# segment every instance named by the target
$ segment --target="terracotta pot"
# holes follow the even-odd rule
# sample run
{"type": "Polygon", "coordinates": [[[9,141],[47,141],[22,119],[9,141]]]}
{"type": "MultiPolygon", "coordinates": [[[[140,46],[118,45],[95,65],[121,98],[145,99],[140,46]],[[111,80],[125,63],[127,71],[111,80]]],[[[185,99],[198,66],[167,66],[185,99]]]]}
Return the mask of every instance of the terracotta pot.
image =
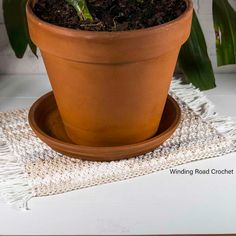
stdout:
{"type": "Polygon", "coordinates": [[[145,29],[117,32],[95,32],[69,29],[46,23],[35,16],[31,9],[32,1],[27,3],[27,16],[30,34],[33,42],[40,48],[61,116],[67,133],[71,140],[78,144],[92,146],[111,146],[135,143],[148,139],[156,133],[161,119],[172,77],[181,45],[186,41],[190,33],[193,7],[191,0],[186,0],[187,9],[180,17],[166,24],[145,29]]]}

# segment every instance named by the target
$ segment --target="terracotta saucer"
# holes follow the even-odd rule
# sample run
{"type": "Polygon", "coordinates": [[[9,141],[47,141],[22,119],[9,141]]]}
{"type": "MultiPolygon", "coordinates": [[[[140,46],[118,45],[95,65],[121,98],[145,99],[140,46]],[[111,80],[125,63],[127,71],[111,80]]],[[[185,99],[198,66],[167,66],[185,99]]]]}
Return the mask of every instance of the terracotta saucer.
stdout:
{"type": "Polygon", "coordinates": [[[135,144],[110,147],[97,147],[83,146],[72,143],[66,134],[54,97],[53,92],[50,92],[38,99],[32,106],[29,112],[29,124],[38,137],[56,151],[71,157],[95,161],[105,161],[118,160],[136,156],[146,153],[158,147],[171,136],[178,126],[181,116],[181,111],[176,101],[171,97],[169,95],[167,101],[159,129],[155,136],[147,140],[135,144]]]}

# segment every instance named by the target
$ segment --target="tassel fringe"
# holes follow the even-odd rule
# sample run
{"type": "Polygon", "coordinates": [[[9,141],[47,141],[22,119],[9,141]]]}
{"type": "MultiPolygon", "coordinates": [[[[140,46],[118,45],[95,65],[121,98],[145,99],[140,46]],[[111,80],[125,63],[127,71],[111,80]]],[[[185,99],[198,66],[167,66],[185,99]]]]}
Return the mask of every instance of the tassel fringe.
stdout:
{"type": "Polygon", "coordinates": [[[0,195],[3,200],[7,203],[15,208],[24,210],[28,210],[28,202],[33,196],[32,192],[32,188],[30,185],[23,167],[17,160],[17,157],[13,154],[11,152],[8,145],[4,142],[2,137],[0,141],[0,195]]]}
{"type": "Polygon", "coordinates": [[[222,135],[229,140],[231,140],[236,146],[236,119],[230,118],[232,117],[219,116],[215,111],[215,107],[211,101],[198,89],[196,88],[191,84],[185,84],[179,79],[173,79],[172,82],[170,92],[172,95],[177,97],[182,101],[189,107],[206,122],[210,122],[213,127],[222,135]]]}

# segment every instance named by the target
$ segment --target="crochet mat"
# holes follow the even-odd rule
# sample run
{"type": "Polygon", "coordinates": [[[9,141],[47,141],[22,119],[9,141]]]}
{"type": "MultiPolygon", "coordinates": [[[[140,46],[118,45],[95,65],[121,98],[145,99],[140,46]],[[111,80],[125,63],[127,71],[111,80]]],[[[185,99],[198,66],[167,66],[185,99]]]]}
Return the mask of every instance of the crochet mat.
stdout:
{"type": "Polygon", "coordinates": [[[0,191],[1,195],[6,202],[19,208],[26,209],[28,201],[33,197],[38,197],[57,194],[92,186],[97,185],[114,182],[148,174],[175,166],[190,162],[224,155],[231,152],[236,151],[236,122],[229,118],[225,117],[221,117],[215,113],[212,103],[198,90],[191,85],[182,84],[180,80],[174,79],[172,83],[170,93],[178,102],[182,111],[182,117],[181,122],[178,128],[171,138],[158,148],[153,151],[146,154],[125,160],[108,162],[100,162],[84,161],[67,157],[54,151],[40,140],[36,136],[29,126],[27,118],[28,114],[28,109],[18,110],[0,113],[0,191]]]}

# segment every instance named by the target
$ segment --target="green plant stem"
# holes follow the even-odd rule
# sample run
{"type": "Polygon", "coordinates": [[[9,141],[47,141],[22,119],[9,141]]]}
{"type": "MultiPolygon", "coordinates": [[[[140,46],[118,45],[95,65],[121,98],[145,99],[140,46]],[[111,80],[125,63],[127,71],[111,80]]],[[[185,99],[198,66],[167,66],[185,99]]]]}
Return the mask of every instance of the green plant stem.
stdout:
{"type": "Polygon", "coordinates": [[[88,9],[86,2],[86,0],[64,0],[68,3],[74,7],[77,12],[78,16],[79,16],[80,20],[93,20],[93,18],[88,9]]]}

